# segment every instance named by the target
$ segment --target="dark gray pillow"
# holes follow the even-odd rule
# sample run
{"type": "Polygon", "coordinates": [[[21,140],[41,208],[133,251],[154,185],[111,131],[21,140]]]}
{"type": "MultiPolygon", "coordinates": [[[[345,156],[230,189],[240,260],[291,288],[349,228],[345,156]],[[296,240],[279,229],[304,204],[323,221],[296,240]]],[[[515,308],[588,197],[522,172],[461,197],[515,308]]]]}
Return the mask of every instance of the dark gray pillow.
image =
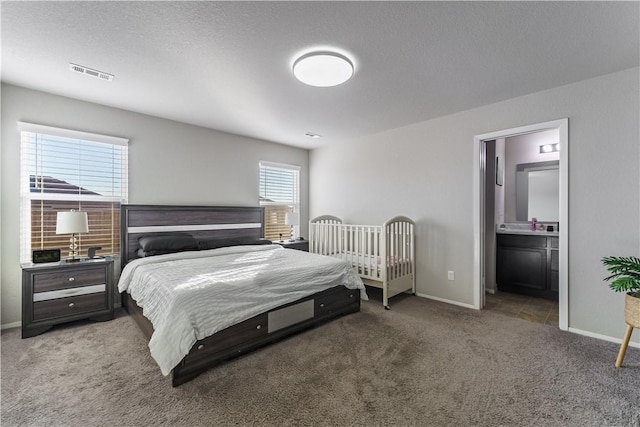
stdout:
{"type": "MultiPolygon", "coordinates": [[[[137,256],[141,258],[143,257],[147,257],[166,254],[175,253],[180,251],[168,250],[148,251],[143,251],[142,249],[138,249],[137,254],[137,256]]],[[[187,251],[192,251],[195,249],[190,249],[187,251]]]]}
{"type": "Polygon", "coordinates": [[[141,237],[138,241],[140,250],[141,250],[149,255],[158,255],[164,253],[170,253],[188,250],[198,250],[198,242],[194,237],[186,233],[182,234],[177,234],[155,235],[141,237]]]}
{"type": "Polygon", "coordinates": [[[213,239],[201,240],[198,243],[198,247],[200,250],[213,249],[232,246],[251,245],[263,245],[273,243],[269,240],[265,239],[249,238],[245,238],[241,237],[239,238],[213,239]]]}

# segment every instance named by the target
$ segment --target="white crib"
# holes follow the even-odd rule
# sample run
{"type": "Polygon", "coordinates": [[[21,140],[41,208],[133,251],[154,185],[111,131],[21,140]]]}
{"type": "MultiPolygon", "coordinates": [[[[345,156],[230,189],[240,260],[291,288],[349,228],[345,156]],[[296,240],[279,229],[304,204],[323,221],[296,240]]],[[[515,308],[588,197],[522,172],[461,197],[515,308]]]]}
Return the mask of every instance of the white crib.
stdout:
{"type": "Polygon", "coordinates": [[[415,264],[414,223],[411,219],[401,216],[395,217],[387,221],[382,225],[361,225],[343,224],[341,219],[330,215],[324,215],[311,220],[309,224],[309,252],[340,258],[350,261],[366,285],[382,288],[383,292],[383,304],[385,308],[389,309],[388,299],[400,293],[410,290],[415,296],[415,264]]]}

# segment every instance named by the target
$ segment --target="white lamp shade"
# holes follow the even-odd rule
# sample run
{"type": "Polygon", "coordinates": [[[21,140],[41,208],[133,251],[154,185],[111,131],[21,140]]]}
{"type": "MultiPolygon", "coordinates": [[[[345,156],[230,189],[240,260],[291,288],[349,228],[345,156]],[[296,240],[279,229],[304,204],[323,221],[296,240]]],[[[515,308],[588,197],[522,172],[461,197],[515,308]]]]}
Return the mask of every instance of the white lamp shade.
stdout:
{"type": "Polygon", "coordinates": [[[67,212],[57,212],[56,234],[63,234],[88,233],[88,220],[86,212],[74,211],[67,212]]]}
{"type": "Polygon", "coordinates": [[[295,212],[287,212],[285,216],[285,224],[288,225],[299,225],[299,213],[295,212]]]}

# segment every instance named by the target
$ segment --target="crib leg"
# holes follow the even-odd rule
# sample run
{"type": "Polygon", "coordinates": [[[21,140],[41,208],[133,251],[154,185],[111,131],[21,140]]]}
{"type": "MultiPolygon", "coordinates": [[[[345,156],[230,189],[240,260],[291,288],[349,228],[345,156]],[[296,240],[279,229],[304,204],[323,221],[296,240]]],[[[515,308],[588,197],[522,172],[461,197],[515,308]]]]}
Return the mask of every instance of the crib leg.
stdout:
{"type": "Polygon", "coordinates": [[[388,305],[384,305],[384,307],[386,310],[390,310],[390,307],[388,305]]]}
{"type": "Polygon", "coordinates": [[[383,283],[383,305],[385,308],[385,309],[389,310],[388,295],[388,285],[385,283],[383,283]]]}

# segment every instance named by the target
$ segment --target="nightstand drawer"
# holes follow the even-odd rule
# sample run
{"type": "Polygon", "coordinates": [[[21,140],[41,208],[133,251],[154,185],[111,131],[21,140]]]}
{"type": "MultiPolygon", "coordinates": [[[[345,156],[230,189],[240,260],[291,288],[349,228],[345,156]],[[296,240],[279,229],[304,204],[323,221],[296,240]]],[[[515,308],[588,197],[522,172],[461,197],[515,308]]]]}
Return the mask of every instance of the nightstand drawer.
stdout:
{"type": "Polygon", "coordinates": [[[104,292],[106,291],[106,284],[99,285],[94,285],[50,291],[44,292],[34,293],[33,298],[33,302],[38,302],[50,300],[70,297],[90,294],[104,292]]]}
{"type": "Polygon", "coordinates": [[[106,269],[103,266],[95,268],[89,268],[70,270],[61,269],[60,271],[33,274],[33,292],[37,293],[61,289],[77,287],[89,285],[97,285],[106,283],[106,269]]]}
{"type": "Polygon", "coordinates": [[[70,316],[83,313],[109,309],[109,306],[106,292],[100,292],[91,294],[38,302],[33,303],[33,320],[35,321],[66,316],[70,316]]]}

